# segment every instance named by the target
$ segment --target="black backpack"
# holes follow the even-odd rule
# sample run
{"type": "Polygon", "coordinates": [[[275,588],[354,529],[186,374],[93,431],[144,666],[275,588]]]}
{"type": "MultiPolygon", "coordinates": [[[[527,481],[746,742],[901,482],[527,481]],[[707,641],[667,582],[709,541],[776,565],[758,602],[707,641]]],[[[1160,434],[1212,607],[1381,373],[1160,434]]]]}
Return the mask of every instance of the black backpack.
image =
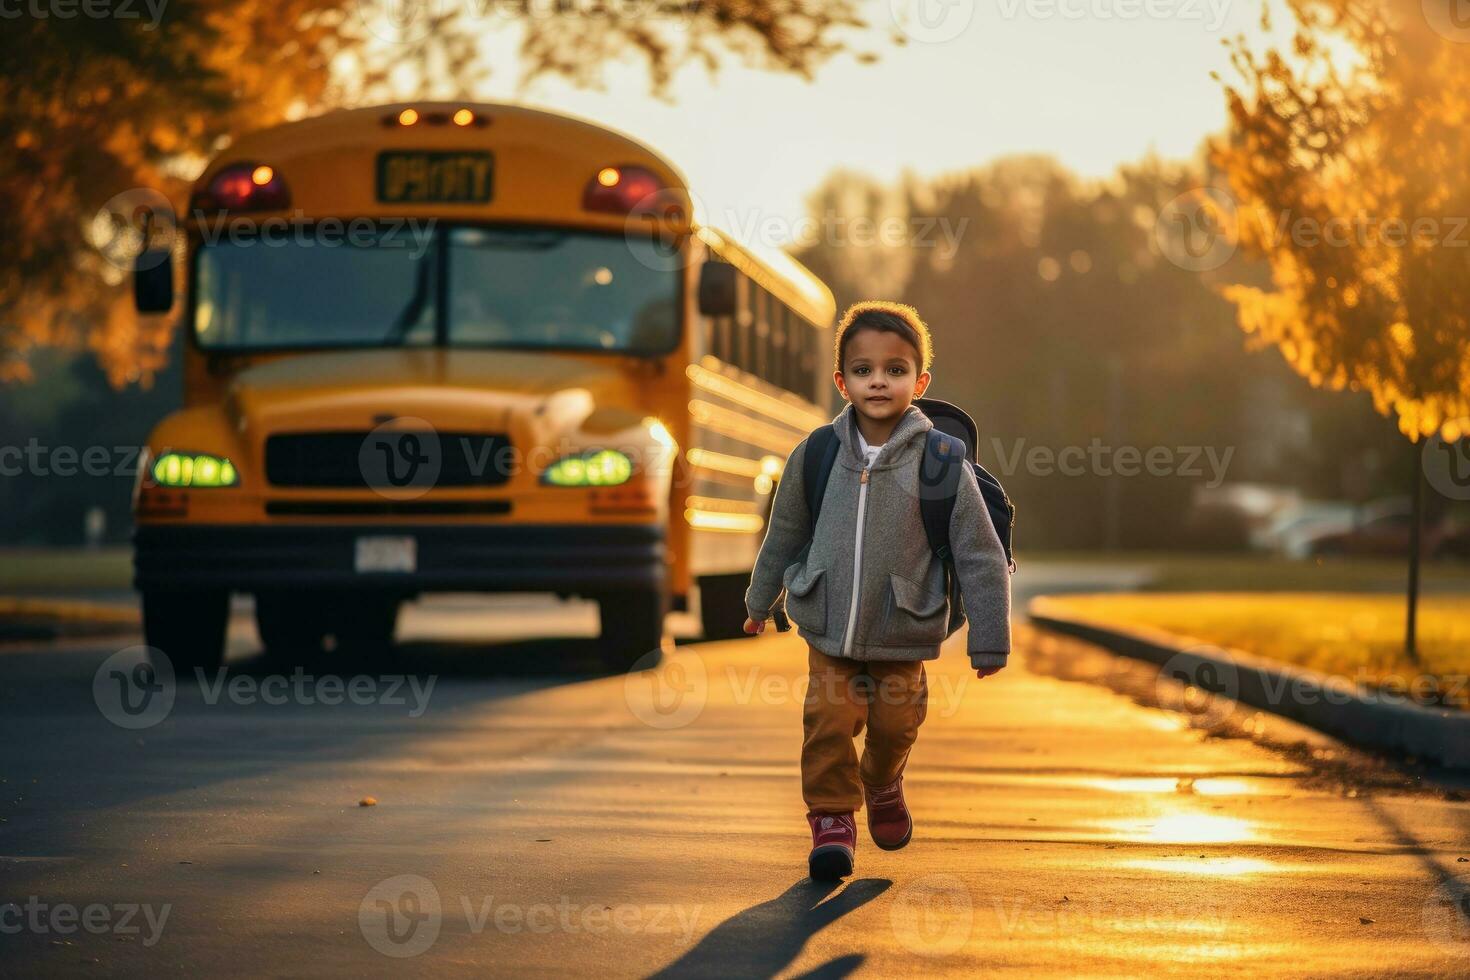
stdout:
{"type": "MultiPolygon", "coordinates": [[[[958,463],[968,464],[972,469],[1013,574],[1016,568],[1012,548],[1015,506],[999,482],[978,461],[978,428],[966,412],[953,404],[934,398],[918,398],[913,403],[932,421],[920,470],[920,505],[922,521],[931,550],[944,564],[950,603],[950,616],[946,636],[952,635],[965,621],[948,533],[962,471],[958,463]]],[[[803,462],[803,479],[812,528],[815,528],[830,473],[840,445],[832,422],[809,434],[803,462]]]]}

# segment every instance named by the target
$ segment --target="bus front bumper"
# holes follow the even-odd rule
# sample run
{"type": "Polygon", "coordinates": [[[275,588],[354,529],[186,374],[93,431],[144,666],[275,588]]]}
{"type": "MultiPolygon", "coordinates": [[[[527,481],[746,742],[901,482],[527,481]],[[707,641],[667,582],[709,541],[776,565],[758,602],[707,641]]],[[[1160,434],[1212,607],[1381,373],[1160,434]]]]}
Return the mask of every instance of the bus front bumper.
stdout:
{"type": "Polygon", "coordinates": [[[134,531],[134,586],[138,589],[224,589],[243,591],[314,588],[415,592],[426,591],[557,592],[588,596],[660,588],[665,578],[664,528],[657,525],[404,525],[400,526],[290,525],[138,525],[134,531]]]}

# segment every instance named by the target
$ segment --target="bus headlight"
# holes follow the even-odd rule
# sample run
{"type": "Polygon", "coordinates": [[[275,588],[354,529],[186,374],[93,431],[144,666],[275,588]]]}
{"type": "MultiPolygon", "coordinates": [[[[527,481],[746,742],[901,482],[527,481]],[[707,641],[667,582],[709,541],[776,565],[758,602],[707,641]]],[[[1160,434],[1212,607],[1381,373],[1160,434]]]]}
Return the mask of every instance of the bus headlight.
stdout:
{"type": "Polygon", "coordinates": [[[616,450],[604,449],[560,458],[552,463],[543,473],[541,483],[558,486],[613,486],[627,482],[632,474],[632,463],[628,456],[616,450]]]}
{"type": "Polygon", "coordinates": [[[200,488],[236,486],[239,482],[238,472],[229,459],[204,453],[169,451],[161,454],[151,467],[152,478],[159,486],[200,488]]]}

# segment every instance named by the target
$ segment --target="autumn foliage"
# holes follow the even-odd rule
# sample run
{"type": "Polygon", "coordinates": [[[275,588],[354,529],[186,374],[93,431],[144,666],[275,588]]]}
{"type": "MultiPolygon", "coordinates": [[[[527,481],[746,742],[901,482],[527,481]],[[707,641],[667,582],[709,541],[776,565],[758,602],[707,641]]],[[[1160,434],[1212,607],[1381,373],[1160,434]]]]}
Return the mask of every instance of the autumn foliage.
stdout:
{"type": "Polygon", "coordinates": [[[1461,434],[1470,411],[1470,94],[1470,51],[1420,13],[1420,5],[1366,0],[1290,0],[1297,25],[1292,51],[1253,52],[1243,41],[1233,47],[1239,82],[1227,86],[1231,123],[1229,136],[1215,147],[1214,160],[1228,178],[1240,243],[1269,262],[1271,287],[1235,285],[1225,293],[1237,305],[1240,326],[1262,345],[1275,344],[1295,371],[1317,386],[1368,391],[1379,413],[1396,416],[1400,430],[1413,440],[1443,430],[1446,439],[1461,434]]]}

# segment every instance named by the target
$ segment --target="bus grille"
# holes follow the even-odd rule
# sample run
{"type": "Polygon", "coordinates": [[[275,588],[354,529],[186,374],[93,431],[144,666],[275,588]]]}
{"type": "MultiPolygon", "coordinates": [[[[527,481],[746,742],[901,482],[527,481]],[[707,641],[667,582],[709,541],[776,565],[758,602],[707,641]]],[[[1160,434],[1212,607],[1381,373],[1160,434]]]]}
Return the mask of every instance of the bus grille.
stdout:
{"type": "Polygon", "coordinates": [[[505,484],[512,474],[507,435],[473,433],[385,432],[381,430],[281,434],[268,437],[265,446],[265,469],[268,482],[279,487],[380,488],[390,479],[412,479],[421,471],[420,481],[432,475],[432,487],[481,487],[505,484]]]}

